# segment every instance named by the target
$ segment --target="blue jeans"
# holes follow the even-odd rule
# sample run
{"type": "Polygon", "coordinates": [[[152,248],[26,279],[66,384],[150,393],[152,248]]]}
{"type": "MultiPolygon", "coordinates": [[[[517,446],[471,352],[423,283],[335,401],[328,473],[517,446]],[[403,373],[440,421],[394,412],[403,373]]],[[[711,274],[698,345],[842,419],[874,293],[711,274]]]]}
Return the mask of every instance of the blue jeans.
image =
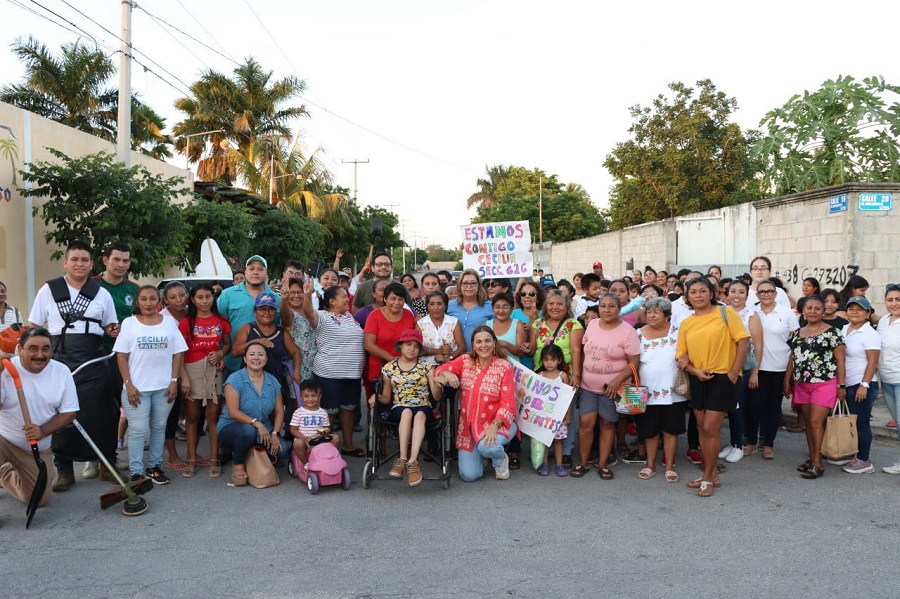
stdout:
{"type": "Polygon", "coordinates": [[[562,442],[563,454],[570,456],[573,454],[575,447],[579,426],[580,410],[575,405],[575,400],[573,397],[572,414],[571,421],[567,429],[567,436],[562,442]]]}
{"type": "Polygon", "coordinates": [[[857,432],[859,440],[857,458],[863,461],[869,462],[869,455],[873,437],[871,426],[871,415],[872,409],[878,394],[878,382],[871,382],[865,398],[862,402],[856,402],[856,393],[859,385],[848,386],[846,392],[847,403],[850,413],[857,415],[857,432]]]}
{"type": "Polygon", "coordinates": [[[172,406],[166,397],[166,389],[142,392],[138,407],[132,406],[128,400],[127,394],[123,388],[122,397],[122,404],[128,424],[128,450],[129,466],[131,474],[142,474],[144,469],[143,458],[143,451],[144,443],[149,427],[149,456],[148,467],[160,466],[162,463],[166,425],[172,406]]]}
{"type": "MultiPolygon", "coordinates": [[[[892,419],[896,422],[900,413],[900,384],[887,383],[883,381],[879,383],[883,392],[887,406],[891,415],[892,419]]],[[[898,438],[900,438],[900,427],[898,427],[894,430],[897,432],[898,438]]]]}
{"type": "MultiPolygon", "coordinates": [[[[460,478],[467,483],[480,479],[483,475],[483,458],[491,459],[495,468],[501,465],[505,455],[504,446],[509,442],[509,438],[514,437],[517,429],[513,422],[510,432],[510,437],[498,434],[496,444],[487,447],[484,440],[479,441],[475,451],[458,450],[458,466],[460,478]]],[[[470,432],[474,439],[475,435],[470,432]]]]}
{"type": "MultiPolygon", "coordinates": [[[[253,445],[261,442],[256,426],[235,422],[231,422],[218,431],[221,450],[232,453],[234,465],[241,465],[245,463],[247,455],[253,445]]],[[[277,455],[278,459],[285,460],[289,449],[288,443],[282,438],[280,442],[281,447],[277,455]]]]}
{"type": "Polygon", "coordinates": [[[737,408],[733,411],[728,412],[728,416],[730,433],[730,442],[731,446],[741,448],[744,446],[746,422],[745,421],[745,405],[747,402],[749,394],[749,377],[752,371],[747,370],[743,372],[738,391],[738,403],[737,408]]]}

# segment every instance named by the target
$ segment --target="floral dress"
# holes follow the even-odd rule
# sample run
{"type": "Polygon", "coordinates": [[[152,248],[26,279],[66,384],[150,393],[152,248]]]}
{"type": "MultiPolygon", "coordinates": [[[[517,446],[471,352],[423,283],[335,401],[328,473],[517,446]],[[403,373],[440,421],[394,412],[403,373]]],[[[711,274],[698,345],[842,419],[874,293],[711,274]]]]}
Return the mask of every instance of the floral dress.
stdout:
{"type": "Polygon", "coordinates": [[[291,337],[301,352],[301,377],[303,381],[313,379],[313,366],[316,354],[316,345],[314,329],[307,319],[303,316],[296,312],[293,312],[293,323],[290,332],[291,337]]]}
{"type": "Polygon", "coordinates": [[[583,327],[579,321],[573,318],[568,319],[561,324],[554,337],[554,328],[552,328],[546,323],[544,318],[538,318],[532,323],[531,327],[537,331],[534,354],[534,363],[539,365],[541,352],[544,347],[552,343],[560,347],[563,353],[565,361],[565,368],[563,369],[567,374],[571,374],[571,348],[570,343],[573,330],[583,330],[583,327]]]}
{"type": "Polygon", "coordinates": [[[686,401],[686,398],[676,393],[673,388],[677,368],[675,356],[678,337],[678,328],[671,326],[668,333],[664,337],[653,339],[645,339],[640,328],[637,332],[640,343],[640,362],[639,373],[641,384],[647,387],[650,394],[647,405],[666,405],[686,401]]]}
{"type": "Polygon", "coordinates": [[[819,383],[829,381],[837,377],[837,364],[834,354],[834,349],[845,344],[840,332],[835,327],[830,327],[823,332],[817,335],[809,337],[801,337],[799,329],[792,332],[788,340],[794,365],[794,378],[796,382],[807,383],[819,383]]]}

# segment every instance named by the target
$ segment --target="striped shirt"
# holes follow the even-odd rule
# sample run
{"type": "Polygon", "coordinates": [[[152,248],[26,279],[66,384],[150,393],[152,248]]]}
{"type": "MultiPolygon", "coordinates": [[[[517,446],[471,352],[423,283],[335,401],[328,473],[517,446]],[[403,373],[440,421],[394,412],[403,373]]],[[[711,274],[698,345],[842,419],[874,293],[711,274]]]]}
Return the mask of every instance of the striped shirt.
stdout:
{"type": "Polygon", "coordinates": [[[6,303],[6,308],[0,316],[0,332],[13,324],[23,324],[21,317],[21,315],[17,309],[6,303]]]}
{"type": "Polygon", "coordinates": [[[318,315],[318,322],[315,329],[317,350],[314,365],[314,372],[317,376],[335,379],[357,379],[361,377],[366,358],[363,330],[349,312],[339,315],[319,310],[318,315]]]}

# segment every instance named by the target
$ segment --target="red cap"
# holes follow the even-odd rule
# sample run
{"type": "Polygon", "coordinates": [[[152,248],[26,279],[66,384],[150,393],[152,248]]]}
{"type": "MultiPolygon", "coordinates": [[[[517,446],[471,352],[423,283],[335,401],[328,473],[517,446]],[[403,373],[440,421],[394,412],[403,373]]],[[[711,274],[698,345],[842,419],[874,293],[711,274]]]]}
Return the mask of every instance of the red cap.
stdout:
{"type": "Polygon", "coordinates": [[[602,263],[599,261],[596,262],[595,261],[592,268],[601,268],[602,270],[603,266],[602,263]]]}

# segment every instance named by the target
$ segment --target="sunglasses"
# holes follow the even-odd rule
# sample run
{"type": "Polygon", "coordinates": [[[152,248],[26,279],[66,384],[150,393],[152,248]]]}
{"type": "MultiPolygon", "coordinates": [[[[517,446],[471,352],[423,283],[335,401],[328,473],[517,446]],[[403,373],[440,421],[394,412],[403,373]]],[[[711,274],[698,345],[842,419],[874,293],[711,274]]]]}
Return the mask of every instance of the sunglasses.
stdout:
{"type": "Polygon", "coordinates": [[[887,292],[894,291],[900,291],[900,284],[887,284],[886,286],[886,290],[887,292]]]}
{"type": "Polygon", "coordinates": [[[520,297],[534,297],[538,294],[537,293],[533,291],[525,292],[524,291],[519,293],[520,297]]]}

